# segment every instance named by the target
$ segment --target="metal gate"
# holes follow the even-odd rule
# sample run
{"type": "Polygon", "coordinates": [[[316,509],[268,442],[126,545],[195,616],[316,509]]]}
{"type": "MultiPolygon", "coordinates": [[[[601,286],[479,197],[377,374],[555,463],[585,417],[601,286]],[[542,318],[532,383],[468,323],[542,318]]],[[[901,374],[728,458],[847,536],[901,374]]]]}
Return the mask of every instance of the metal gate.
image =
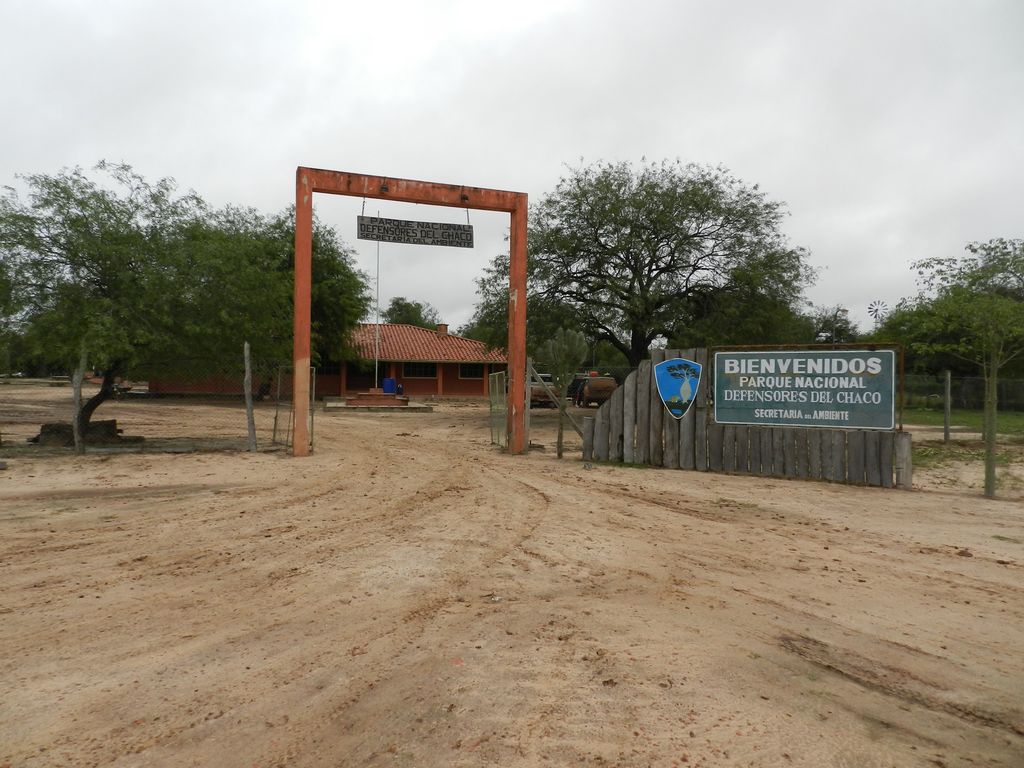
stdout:
{"type": "Polygon", "coordinates": [[[507,418],[507,398],[506,394],[507,384],[506,371],[502,371],[489,374],[489,387],[488,391],[491,443],[507,449],[508,443],[507,418]]]}

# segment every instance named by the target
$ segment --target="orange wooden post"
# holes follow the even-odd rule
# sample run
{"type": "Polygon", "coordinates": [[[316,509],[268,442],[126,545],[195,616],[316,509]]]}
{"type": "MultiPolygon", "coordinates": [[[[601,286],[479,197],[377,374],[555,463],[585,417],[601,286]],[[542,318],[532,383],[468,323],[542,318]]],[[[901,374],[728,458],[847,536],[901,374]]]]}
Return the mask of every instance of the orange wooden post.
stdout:
{"type": "Polygon", "coordinates": [[[527,258],[527,196],[522,193],[517,201],[516,207],[511,213],[508,336],[508,369],[509,385],[507,399],[508,452],[514,454],[523,453],[526,449],[525,411],[526,405],[525,373],[526,365],[526,324],[527,302],[526,286],[527,258]]]}
{"type": "Polygon", "coordinates": [[[294,410],[293,455],[301,457],[309,455],[309,433],[308,422],[311,305],[312,215],[312,198],[313,190],[306,169],[298,168],[296,182],[296,199],[293,353],[293,406],[294,410]]]}

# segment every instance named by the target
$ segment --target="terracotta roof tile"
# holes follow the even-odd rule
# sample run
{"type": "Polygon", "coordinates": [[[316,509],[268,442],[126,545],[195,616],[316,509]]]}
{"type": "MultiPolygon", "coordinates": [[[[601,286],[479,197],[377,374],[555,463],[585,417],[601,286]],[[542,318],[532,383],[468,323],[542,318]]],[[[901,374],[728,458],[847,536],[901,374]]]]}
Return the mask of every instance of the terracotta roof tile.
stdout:
{"type": "MultiPolygon", "coordinates": [[[[380,359],[387,361],[499,363],[508,362],[504,350],[489,349],[482,342],[447,333],[443,335],[434,330],[405,324],[391,324],[381,323],[380,328],[380,359]]],[[[353,340],[360,356],[366,359],[374,359],[376,324],[362,324],[354,331],[353,340]]]]}

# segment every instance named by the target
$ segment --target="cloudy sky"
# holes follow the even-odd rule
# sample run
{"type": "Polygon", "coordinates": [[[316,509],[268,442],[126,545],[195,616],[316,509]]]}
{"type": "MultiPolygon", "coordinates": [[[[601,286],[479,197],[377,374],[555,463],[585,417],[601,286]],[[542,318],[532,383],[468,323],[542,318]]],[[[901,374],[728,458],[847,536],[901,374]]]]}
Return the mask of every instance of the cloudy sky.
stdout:
{"type": "MultiPolygon", "coordinates": [[[[817,305],[844,305],[864,328],[873,299],[890,304],[916,290],[909,263],[922,257],[959,254],[968,241],[1024,236],[1024,6],[1023,0],[561,0],[390,2],[208,0],[3,0],[0,4],[0,71],[3,111],[0,127],[0,185],[15,183],[15,174],[94,166],[101,159],[129,162],[150,181],[169,175],[218,206],[229,203],[277,212],[294,201],[294,173],[299,165],[527,192],[534,201],[551,191],[567,168],[590,162],[675,159],[722,166],[788,206],[786,230],[793,244],[807,248],[820,277],[807,296],[817,305]]],[[[454,327],[469,319],[475,299],[474,279],[503,245],[507,216],[471,211],[478,242],[474,250],[381,246],[381,303],[396,295],[431,302],[454,327]]],[[[361,199],[317,196],[318,215],[337,228],[371,276],[376,270],[376,245],[354,238],[361,199]]],[[[367,201],[366,214],[465,223],[466,211],[367,201]]]]}

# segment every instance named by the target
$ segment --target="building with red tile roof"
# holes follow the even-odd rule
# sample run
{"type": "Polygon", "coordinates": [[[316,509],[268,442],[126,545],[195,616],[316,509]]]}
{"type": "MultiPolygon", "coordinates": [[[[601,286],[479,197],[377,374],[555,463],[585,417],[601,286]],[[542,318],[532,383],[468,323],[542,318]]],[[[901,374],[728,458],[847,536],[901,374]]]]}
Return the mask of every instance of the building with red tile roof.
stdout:
{"type": "Polygon", "coordinates": [[[374,388],[374,359],[378,360],[378,378],[382,387],[384,379],[392,379],[408,396],[487,396],[488,374],[507,369],[506,351],[488,348],[484,343],[449,333],[447,325],[439,324],[435,330],[406,324],[362,324],[354,331],[352,341],[361,359],[357,362],[347,362],[341,369],[341,395],[352,394],[374,388]]]}

